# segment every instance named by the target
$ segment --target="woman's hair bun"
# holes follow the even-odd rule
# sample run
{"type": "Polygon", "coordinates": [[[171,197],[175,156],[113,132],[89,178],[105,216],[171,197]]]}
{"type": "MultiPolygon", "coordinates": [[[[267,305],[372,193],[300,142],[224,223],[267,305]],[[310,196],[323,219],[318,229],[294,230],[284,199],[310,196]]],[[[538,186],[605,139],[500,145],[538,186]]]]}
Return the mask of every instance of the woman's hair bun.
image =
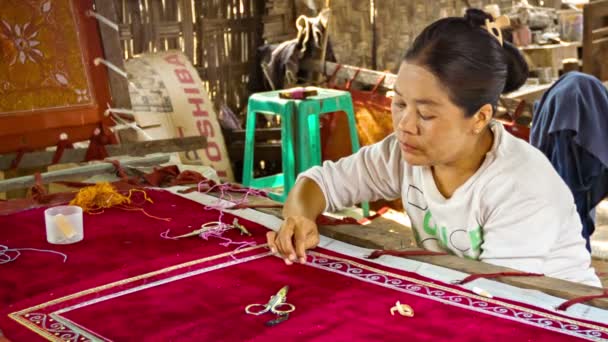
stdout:
{"type": "Polygon", "coordinates": [[[484,26],[485,24],[485,20],[488,19],[488,20],[493,21],[493,17],[489,14],[479,9],[475,8],[470,8],[466,10],[466,12],[464,18],[467,22],[473,26],[484,26]]]}
{"type": "Polygon", "coordinates": [[[503,49],[507,62],[507,77],[503,93],[508,93],[516,90],[522,86],[527,80],[529,72],[529,67],[524,57],[517,47],[506,41],[504,41],[503,49]]]}

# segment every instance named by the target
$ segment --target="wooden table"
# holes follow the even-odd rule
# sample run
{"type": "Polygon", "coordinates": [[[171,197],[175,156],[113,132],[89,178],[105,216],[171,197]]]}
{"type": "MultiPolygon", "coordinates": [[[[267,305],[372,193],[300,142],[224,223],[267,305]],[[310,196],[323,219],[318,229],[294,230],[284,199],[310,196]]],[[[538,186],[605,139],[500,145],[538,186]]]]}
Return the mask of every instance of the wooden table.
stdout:
{"type": "MultiPolygon", "coordinates": [[[[320,233],[325,236],[357,246],[370,249],[401,250],[421,250],[415,245],[411,229],[393,221],[381,217],[374,220],[370,225],[355,225],[319,226],[320,233]]],[[[597,288],[550,277],[504,277],[494,279],[503,283],[522,288],[537,290],[559,298],[570,299],[588,295],[601,294],[597,288]]],[[[439,256],[412,256],[407,258],[471,274],[484,273],[493,273],[515,271],[508,268],[449,255],[439,256]]],[[[249,197],[248,205],[265,205],[278,203],[269,199],[256,197],[249,197]]],[[[255,210],[281,218],[281,208],[257,208],[255,210]]],[[[605,309],[608,309],[608,299],[596,299],[586,304],[605,309]]]]}

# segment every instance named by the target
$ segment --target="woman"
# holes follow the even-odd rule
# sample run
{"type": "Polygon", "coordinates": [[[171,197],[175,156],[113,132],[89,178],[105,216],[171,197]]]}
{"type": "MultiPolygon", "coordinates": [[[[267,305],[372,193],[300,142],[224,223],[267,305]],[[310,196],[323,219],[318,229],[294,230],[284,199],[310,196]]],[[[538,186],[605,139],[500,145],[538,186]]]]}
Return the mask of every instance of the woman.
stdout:
{"type": "Polygon", "coordinates": [[[305,250],[315,247],[320,242],[315,218],[324,211],[334,211],[367,200],[402,198],[419,246],[493,264],[597,286],[601,284],[590,265],[590,256],[581,235],[581,225],[571,193],[544,155],[524,141],[511,136],[492,117],[500,94],[516,90],[526,81],[528,71],[526,63],[517,49],[487,28],[486,20],[492,21],[492,17],[479,10],[469,9],[464,18],[444,18],[425,28],[408,50],[400,67],[395,85],[392,112],[395,132],[379,143],[363,148],[354,155],[313,168],[300,175],[284,206],[285,221],[278,233],[268,233],[268,242],[272,250],[284,258],[286,263],[305,262],[305,250]]]}

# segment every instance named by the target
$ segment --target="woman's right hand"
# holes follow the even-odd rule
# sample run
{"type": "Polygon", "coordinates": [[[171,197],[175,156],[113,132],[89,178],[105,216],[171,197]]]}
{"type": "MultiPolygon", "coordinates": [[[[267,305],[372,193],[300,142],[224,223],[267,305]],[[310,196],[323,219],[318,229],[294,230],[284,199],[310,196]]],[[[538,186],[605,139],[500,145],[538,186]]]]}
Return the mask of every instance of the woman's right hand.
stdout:
{"type": "Polygon", "coordinates": [[[290,265],[297,260],[302,264],[306,262],[306,250],[316,247],[320,241],[320,237],[316,223],[312,220],[303,216],[289,216],[284,221],[279,231],[267,232],[267,242],[272,252],[283,258],[286,264],[290,265]]]}

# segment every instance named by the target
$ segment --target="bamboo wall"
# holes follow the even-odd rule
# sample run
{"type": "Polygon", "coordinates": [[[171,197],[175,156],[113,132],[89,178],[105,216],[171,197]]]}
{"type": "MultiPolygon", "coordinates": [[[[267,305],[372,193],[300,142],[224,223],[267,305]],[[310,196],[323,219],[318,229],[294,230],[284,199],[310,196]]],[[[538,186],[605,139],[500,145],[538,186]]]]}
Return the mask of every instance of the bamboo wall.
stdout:
{"type": "Polygon", "coordinates": [[[141,53],[177,49],[184,51],[196,68],[204,81],[216,106],[226,105],[236,112],[242,111],[248,98],[247,83],[250,69],[254,60],[256,48],[265,42],[277,42],[294,37],[294,14],[292,2],[288,0],[275,0],[271,1],[257,0],[114,0],[118,14],[121,45],[125,59],[141,53]]]}
{"type": "MultiPolygon", "coordinates": [[[[326,0],[114,0],[117,8],[121,43],[125,58],[129,58],[138,53],[176,49],[182,49],[197,68],[208,88],[216,106],[227,105],[235,112],[243,112],[248,95],[247,84],[250,69],[253,65],[256,50],[262,43],[277,43],[293,38],[295,34],[295,18],[301,14],[313,16],[321,10],[326,0]]],[[[379,70],[395,71],[405,50],[420,31],[431,22],[445,16],[462,15],[466,4],[480,8],[488,4],[497,4],[502,8],[512,7],[512,0],[331,0],[330,36],[334,51],[339,63],[359,66],[379,70]]]]}
{"type": "MultiPolygon", "coordinates": [[[[498,4],[501,9],[510,8],[513,1],[509,0],[407,0],[331,0],[332,15],[330,25],[330,36],[337,59],[340,63],[359,66],[379,70],[387,70],[395,72],[403,54],[416,36],[426,26],[437,19],[448,16],[462,16],[467,2],[473,7],[481,8],[489,4],[498,4]],[[374,8],[376,13],[375,18],[375,30],[372,29],[372,20],[371,13],[374,8]],[[374,31],[376,39],[374,62],[373,41],[374,31]]],[[[312,1],[318,9],[322,8],[325,0],[313,0],[309,1],[297,0],[296,5],[298,14],[312,15],[313,11],[306,5],[312,1]]]]}

